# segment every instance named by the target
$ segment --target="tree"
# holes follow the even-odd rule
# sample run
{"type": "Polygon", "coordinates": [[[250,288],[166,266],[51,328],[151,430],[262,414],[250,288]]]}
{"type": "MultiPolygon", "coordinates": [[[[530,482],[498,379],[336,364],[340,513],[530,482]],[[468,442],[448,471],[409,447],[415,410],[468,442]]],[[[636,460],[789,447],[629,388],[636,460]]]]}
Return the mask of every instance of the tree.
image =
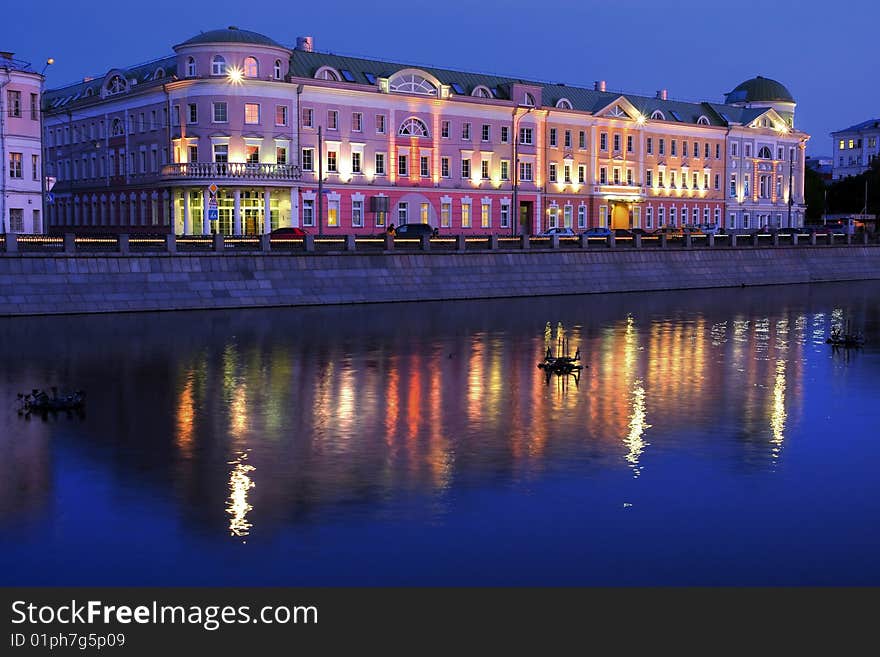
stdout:
{"type": "Polygon", "coordinates": [[[807,206],[806,215],[806,220],[814,222],[820,220],[825,210],[825,200],[826,186],[820,174],[807,166],[805,170],[804,186],[805,200],[807,206]]]}

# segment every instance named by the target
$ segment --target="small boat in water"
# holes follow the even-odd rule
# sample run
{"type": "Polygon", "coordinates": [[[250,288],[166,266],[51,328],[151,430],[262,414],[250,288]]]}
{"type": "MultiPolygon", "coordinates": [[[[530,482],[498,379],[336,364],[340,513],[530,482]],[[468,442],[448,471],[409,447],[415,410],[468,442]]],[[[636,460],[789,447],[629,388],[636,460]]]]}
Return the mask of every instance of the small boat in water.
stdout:
{"type": "Polygon", "coordinates": [[[573,374],[578,372],[583,369],[583,365],[579,364],[580,356],[579,348],[576,352],[574,356],[553,356],[550,348],[548,345],[544,360],[538,363],[537,367],[544,370],[549,373],[554,373],[558,375],[573,374]]]}
{"type": "Polygon", "coordinates": [[[51,387],[51,395],[43,390],[34,389],[29,393],[18,393],[19,407],[18,411],[19,415],[29,415],[33,413],[45,414],[49,412],[68,411],[82,411],[85,401],[85,393],[79,389],[70,394],[58,395],[57,387],[51,387]]]}
{"type": "Polygon", "coordinates": [[[830,344],[834,347],[853,348],[858,348],[864,346],[864,337],[860,334],[846,334],[838,332],[834,332],[826,341],[826,344],[830,344]]]}

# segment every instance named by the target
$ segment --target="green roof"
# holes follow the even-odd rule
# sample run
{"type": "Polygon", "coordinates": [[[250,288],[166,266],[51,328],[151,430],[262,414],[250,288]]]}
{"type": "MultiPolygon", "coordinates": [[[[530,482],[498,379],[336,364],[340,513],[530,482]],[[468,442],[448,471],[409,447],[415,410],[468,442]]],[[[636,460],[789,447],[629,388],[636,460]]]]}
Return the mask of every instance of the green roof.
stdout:
{"type": "Polygon", "coordinates": [[[777,101],[795,103],[794,99],[790,91],[781,83],[773,79],[757,76],[738,85],[734,90],[727,94],[725,99],[727,103],[748,102],[762,102],[777,101]]]}
{"type": "Polygon", "coordinates": [[[271,38],[259,33],[246,30],[242,30],[235,26],[229,26],[228,28],[212,30],[198,34],[175,47],[203,44],[216,43],[239,43],[271,46],[283,48],[285,47],[271,38]]]}

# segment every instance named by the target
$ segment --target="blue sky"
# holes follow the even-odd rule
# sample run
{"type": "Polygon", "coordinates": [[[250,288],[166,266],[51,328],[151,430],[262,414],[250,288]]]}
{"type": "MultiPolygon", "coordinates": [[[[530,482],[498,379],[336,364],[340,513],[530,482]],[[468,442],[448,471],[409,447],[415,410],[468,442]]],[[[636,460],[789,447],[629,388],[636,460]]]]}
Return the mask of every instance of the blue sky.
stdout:
{"type": "Polygon", "coordinates": [[[812,154],[831,154],[830,132],[880,115],[880,89],[870,63],[878,61],[878,48],[866,31],[880,22],[880,4],[870,0],[843,0],[836,3],[743,0],[728,3],[630,0],[626,2],[490,0],[446,0],[431,3],[395,0],[267,3],[215,0],[211,2],[154,0],[147,4],[100,1],[79,3],[48,0],[37,3],[16,3],[11,19],[0,22],[0,47],[40,66],[49,55],[57,60],[47,73],[50,87],[91,75],[100,75],[113,66],[129,65],[171,54],[171,46],[200,31],[233,25],[264,33],[285,44],[294,44],[297,35],[312,35],[319,50],[591,86],[594,80],[607,79],[608,89],[653,95],[657,89],[667,88],[672,99],[717,101],[741,81],[760,74],[788,85],[798,102],[796,124],[813,135],[807,150],[812,154]]]}

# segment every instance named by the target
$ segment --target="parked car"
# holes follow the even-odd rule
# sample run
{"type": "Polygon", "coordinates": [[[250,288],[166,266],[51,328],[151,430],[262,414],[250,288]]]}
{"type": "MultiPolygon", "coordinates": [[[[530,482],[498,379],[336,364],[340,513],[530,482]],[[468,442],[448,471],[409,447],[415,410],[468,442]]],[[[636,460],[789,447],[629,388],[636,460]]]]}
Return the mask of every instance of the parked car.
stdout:
{"type": "Polygon", "coordinates": [[[702,231],[707,235],[715,235],[719,233],[719,227],[715,224],[707,224],[702,227],[702,231]]]}
{"type": "Polygon", "coordinates": [[[271,231],[270,236],[289,237],[303,237],[308,234],[306,230],[298,227],[280,227],[271,231]]]}
{"type": "Polygon", "coordinates": [[[611,230],[607,228],[603,227],[594,227],[585,231],[583,234],[588,237],[607,237],[611,235],[611,230]]]}
{"type": "Polygon", "coordinates": [[[546,230],[538,235],[544,237],[555,235],[562,236],[576,236],[577,234],[572,228],[566,227],[553,227],[546,230]]]}
{"type": "Polygon", "coordinates": [[[396,227],[395,231],[396,237],[405,237],[409,238],[420,237],[423,235],[432,236],[438,236],[435,228],[428,224],[422,223],[406,223],[396,227]]]}

